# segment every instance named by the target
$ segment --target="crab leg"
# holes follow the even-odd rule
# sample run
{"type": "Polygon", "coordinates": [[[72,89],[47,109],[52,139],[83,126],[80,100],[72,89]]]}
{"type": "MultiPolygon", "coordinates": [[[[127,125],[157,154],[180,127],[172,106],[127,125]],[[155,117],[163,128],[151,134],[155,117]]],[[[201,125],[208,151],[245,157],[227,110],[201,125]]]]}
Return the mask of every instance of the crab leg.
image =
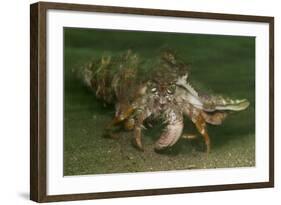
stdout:
{"type": "Polygon", "coordinates": [[[149,112],[147,112],[141,109],[137,111],[135,119],[134,136],[134,141],[136,146],[142,151],[144,150],[143,147],[141,137],[142,139],[142,135],[141,131],[143,127],[143,123],[145,119],[149,117],[152,114],[149,112]]]}
{"type": "Polygon", "coordinates": [[[116,113],[115,117],[109,123],[106,127],[105,131],[106,131],[104,136],[107,136],[111,138],[118,138],[118,135],[115,134],[116,131],[115,126],[119,125],[122,122],[127,120],[133,112],[133,108],[131,107],[125,107],[127,108],[116,113]]]}
{"type": "MultiPolygon", "coordinates": [[[[207,114],[206,114],[202,112],[196,108],[187,104],[184,108],[184,114],[188,116],[192,121],[195,125],[197,129],[204,139],[205,145],[206,145],[207,153],[211,152],[210,151],[210,138],[207,132],[206,123],[207,114]]],[[[225,115],[224,115],[219,118],[215,120],[215,117],[219,117],[217,116],[213,116],[212,121],[214,122],[211,124],[215,124],[215,123],[219,124],[222,117],[225,117],[225,115]]],[[[211,121],[211,119],[208,119],[208,121],[211,121]]],[[[211,118],[211,116],[207,116],[210,118],[211,118]]]]}
{"type": "Polygon", "coordinates": [[[110,128],[117,125],[123,121],[129,118],[132,113],[133,113],[134,109],[132,107],[128,107],[128,108],[119,112],[118,113],[109,124],[108,123],[107,129],[111,129],[110,128]]]}
{"type": "Polygon", "coordinates": [[[139,127],[135,127],[134,134],[135,143],[138,149],[140,149],[141,151],[145,151],[144,150],[141,139],[142,136],[141,131],[141,127],[137,126],[139,127]]]}
{"type": "Polygon", "coordinates": [[[207,132],[206,125],[206,123],[202,115],[200,113],[196,118],[195,123],[196,127],[199,132],[203,137],[206,145],[207,151],[207,155],[210,151],[210,140],[209,136],[207,132]]]}

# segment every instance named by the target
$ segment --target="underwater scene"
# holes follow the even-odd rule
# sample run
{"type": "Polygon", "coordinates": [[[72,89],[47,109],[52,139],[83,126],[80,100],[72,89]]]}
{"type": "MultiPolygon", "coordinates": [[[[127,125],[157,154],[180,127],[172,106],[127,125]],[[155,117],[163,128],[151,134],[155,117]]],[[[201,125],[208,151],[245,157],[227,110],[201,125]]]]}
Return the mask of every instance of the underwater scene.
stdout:
{"type": "Polygon", "coordinates": [[[178,170],[228,168],[245,167],[255,166],[255,37],[197,34],[110,30],[75,28],[64,27],[64,146],[63,150],[64,162],[64,176],[119,173],[144,172],[178,170]]]}

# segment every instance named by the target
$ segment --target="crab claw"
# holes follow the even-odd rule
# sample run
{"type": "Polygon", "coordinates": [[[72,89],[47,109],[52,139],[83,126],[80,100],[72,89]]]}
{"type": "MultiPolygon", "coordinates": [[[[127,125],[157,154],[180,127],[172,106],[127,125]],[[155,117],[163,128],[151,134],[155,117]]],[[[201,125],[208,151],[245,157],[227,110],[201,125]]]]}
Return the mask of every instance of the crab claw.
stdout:
{"type": "Polygon", "coordinates": [[[154,147],[156,151],[159,151],[172,146],[178,141],[181,136],[184,125],[182,120],[180,120],[173,123],[168,124],[165,130],[162,134],[161,136],[155,144],[155,147],[154,147]]]}

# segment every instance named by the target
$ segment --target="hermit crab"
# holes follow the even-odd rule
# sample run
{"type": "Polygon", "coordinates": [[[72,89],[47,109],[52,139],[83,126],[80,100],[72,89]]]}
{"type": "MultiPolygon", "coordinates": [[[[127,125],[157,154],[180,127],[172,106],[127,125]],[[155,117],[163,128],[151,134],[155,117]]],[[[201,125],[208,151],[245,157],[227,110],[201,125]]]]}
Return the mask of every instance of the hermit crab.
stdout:
{"type": "Polygon", "coordinates": [[[207,124],[220,125],[230,111],[240,111],[246,109],[249,105],[248,99],[231,99],[215,95],[202,95],[195,90],[189,81],[189,65],[176,55],[174,51],[168,49],[163,51],[152,61],[148,59],[142,58],[136,53],[129,50],[123,54],[116,56],[112,56],[108,55],[90,62],[81,68],[78,73],[80,77],[90,89],[92,89],[97,98],[115,106],[115,115],[112,120],[106,128],[110,132],[115,126],[123,126],[128,130],[133,131],[133,138],[134,143],[140,150],[144,149],[142,143],[142,130],[146,121],[151,119],[160,120],[165,124],[165,128],[156,142],[154,147],[156,151],[163,150],[172,146],[176,143],[183,134],[184,122],[185,117],[190,118],[203,138],[206,146],[207,153],[210,153],[210,138],[207,131],[207,124]]]}

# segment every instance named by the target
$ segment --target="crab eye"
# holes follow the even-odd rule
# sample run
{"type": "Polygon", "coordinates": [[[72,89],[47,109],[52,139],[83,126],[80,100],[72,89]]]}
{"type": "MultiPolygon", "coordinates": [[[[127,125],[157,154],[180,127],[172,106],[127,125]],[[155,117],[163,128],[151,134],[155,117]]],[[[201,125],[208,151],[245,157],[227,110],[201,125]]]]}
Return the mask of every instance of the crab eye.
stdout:
{"type": "Polygon", "coordinates": [[[170,94],[172,94],[172,90],[171,89],[167,89],[167,92],[170,94]]]}
{"type": "Polygon", "coordinates": [[[151,91],[153,93],[154,93],[158,90],[156,88],[152,88],[151,91]]]}
{"type": "Polygon", "coordinates": [[[171,94],[175,92],[176,86],[175,85],[171,85],[167,90],[168,93],[171,94]]]}

